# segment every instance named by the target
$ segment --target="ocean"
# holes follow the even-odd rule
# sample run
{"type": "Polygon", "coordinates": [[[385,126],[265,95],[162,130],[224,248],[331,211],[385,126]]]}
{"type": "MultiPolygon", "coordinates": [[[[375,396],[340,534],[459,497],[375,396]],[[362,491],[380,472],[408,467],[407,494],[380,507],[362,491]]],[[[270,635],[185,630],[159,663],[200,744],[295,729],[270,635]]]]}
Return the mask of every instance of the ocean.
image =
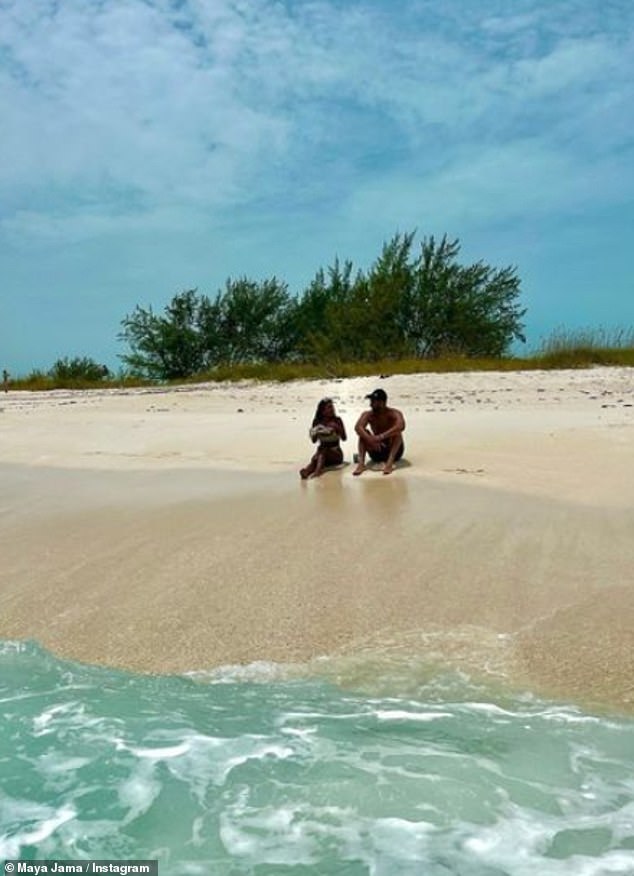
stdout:
{"type": "Polygon", "coordinates": [[[0,859],[159,859],[159,874],[221,876],[335,876],[602,876],[634,873],[634,719],[586,712],[572,704],[549,702],[431,666],[404,683],[408,665],[381,664],[380,656],[354,664],[327,660],[304,667],[263,664],[169,677],[140,675],[63,661],[31,642],[0,643],[0,859]]]}

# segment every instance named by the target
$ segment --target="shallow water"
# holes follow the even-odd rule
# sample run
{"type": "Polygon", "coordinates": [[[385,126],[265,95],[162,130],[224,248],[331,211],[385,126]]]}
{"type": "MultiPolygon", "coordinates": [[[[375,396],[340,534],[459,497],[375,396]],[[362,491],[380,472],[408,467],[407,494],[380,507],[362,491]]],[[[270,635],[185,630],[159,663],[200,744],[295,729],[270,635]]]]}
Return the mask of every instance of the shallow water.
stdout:
{"type": "Polygon", "coordinates": [[[297,668],[262,664],[182,677],[148,677],[60,661],[33,643],[0,644],[0,858],[159,858],[161,874],[258,874],[307,874],[464,876],[598,876],[634,873],[634,720],[588,714],[570,705],[549,703],[476,684],[464,676],[419,667],[408,685],[390,663],[364,657],[367,672],[336,661],[297,668]]]}

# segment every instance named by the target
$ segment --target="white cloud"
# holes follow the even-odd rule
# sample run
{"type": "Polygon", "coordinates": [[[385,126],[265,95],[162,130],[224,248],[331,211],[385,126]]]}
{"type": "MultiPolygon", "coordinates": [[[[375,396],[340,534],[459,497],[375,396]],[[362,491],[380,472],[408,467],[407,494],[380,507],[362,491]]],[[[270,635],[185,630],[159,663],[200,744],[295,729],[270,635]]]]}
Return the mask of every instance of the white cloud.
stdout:
{"type": "Polygon", "coordinates": [[[383,202],[401,207],[422,199],[442,205],[443,216],[487,217],[490,203],[513,208],[521,199],[525,210],[566,209],[581,197],[614,198],[610,166],[604,156],[631,143],[632,124],[626,111],[634,96],[633,16],[624,2],[600,17],[582,0],[569,0],[553,6],[545,0],[483,3],[449,2],[439,7],[428,3],[332,2],[279,3],[272,0],[189,0],[185,2],[123,0],[88,3],[83,0],[16,0],[5,7],[3,94],[5,108],[0,181],[3,221],[0,227],[14,241],[18,234],[72,239],[119,228],[179,227],[238,209],[272,211],[333,209],[333,200],[357,219],[383,202]]]}
{"type": "MultiPolygon", "coordinates": [[[[4,82],[8,98],[10,139],[4,143],[12,162],[4,165],[3,184],[12,189],[26,185],[32,195],[39,188],[79,187],[86,191],[107,191],[119,187],[136,189],[152,203],[204,197],[219,205],[240,197],[241,177],[248,179],[252,164],[264,149],[279,149],[284,141],[284,123],[264,109],[239,99],[236,80],[219,51],[219,58],[206,66],[204,53],[197,51],[184,31],[175,29],[156,9],[137,2],[95,5],[62,3],[58,15],[41,15],[37,21],[14,17],[13,45],[15,66],[21,75],[4,82]]],[[[235,41],[231,24],[223,29],[222,21],[213,39],[222,46],[235,41]]]]}

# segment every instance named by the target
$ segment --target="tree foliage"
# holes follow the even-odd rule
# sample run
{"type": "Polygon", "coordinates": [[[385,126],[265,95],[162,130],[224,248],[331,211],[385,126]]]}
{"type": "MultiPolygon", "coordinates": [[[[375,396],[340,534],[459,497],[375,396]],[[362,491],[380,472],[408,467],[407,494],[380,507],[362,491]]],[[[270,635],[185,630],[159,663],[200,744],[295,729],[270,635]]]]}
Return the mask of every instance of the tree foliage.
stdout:
{"type": "Polygon", "coordinates": [[[66,357],[56,360],[48,372],[48,377],[61,382],[69,381],[74,382],[78,381],[83,382],[98,382],[107,378],[110,376],[110,371],[106,366],[98,363],[91,358],[75,356],[77,357],[66,357]]]}
{"type": "Polygon", "coordinates": [[[526,311],[519,306],[520,282],[515,267],[494,268],[481,261],[466,266],[459,263],[459,240],[424,238],[417,253],[414,249],[414,233],[395,234],[366,272],[354,269],[352,262],[336,260],[328,269],[320,268],[306,289],[294,298],[285,284],[274,278],[258,282],[247,278],[229,280],[213,299],[192,290],[176,294],[161,315],[139,306],[123,319],[121,336],[131,351],[122,357],[132,371],[156,379],[175,379],[212,370],[215,366],[242,363],[321,360],[366,361],[407,356],[436,357],[446,354],[498,357],[506,353],[514,340],[524,341],[522,319],[526,311]]]}
{"type": "Polygon", "coordinates": [[[294,311],[296,306],[285,285],[274,278],[260,283],[244,278],[227,281],[224,292],[218,292],[214,300],[193,290],[177,293],[166,307],[163,315],[158,315],[150,308],[138,307],[123,319],[121,337],[132,351],[122,357],[132,372],[159,379],[178,379],[208,370],[219,364],[232,364],[263,361],[283,361],[294,348],[294,311]]]}
{"type": "Polygon", "coordinates": [[[222,332],[223,344],[219,351],[218,360],[226,364],[263,361],[269,362],[282,361],[287,358],[293,347],[293,319],[294,303],[289,295],[287,286],[274,278],[258,283],[245,277],[236,281],[228,280],[224,294],[216,298],[216,326],[222,332]]]}
{"type": "Polygon", "coordinates": [[[205,300],[198,297],[196,290],[189,290],[176,295],[166,307],[163,316],[155,314],[151,308],[145,309],[137,305],[133,313],[124,318],[120,337],[128,343],[132,352],[122,358],[133,372],[144,374],[151,378],[164,379],[181,378],[201,371],[204,366],[204,350],[199,325],[205,300]]]}

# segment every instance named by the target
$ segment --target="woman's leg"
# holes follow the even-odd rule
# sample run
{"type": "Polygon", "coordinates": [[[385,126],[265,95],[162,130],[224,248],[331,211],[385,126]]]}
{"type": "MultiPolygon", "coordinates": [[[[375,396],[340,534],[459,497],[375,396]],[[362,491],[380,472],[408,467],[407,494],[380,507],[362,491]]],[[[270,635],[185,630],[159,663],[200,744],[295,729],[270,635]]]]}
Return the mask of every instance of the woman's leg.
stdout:
{"type": "Polygon", "coordinates": [[[318,450],[315,456],[316,461],[314,469],[310,477],[315,478],[319,477],[323,472],[326,460],[326,455],[324,451],[318,450]]]}
{"type": "Polygon", "coordinates": [[[340,447],[331,447],[325,449],[324,456],[326,466],[333,466],[340,465],[343,461],[343,452],[340,447]]]}
{"type": "Polygon", "coordinates": [[[300,476],[303,480],[312,477],[317,465],[318,452],[313,455],[307,466],[303,467],[299,472],[300,476]]]}

